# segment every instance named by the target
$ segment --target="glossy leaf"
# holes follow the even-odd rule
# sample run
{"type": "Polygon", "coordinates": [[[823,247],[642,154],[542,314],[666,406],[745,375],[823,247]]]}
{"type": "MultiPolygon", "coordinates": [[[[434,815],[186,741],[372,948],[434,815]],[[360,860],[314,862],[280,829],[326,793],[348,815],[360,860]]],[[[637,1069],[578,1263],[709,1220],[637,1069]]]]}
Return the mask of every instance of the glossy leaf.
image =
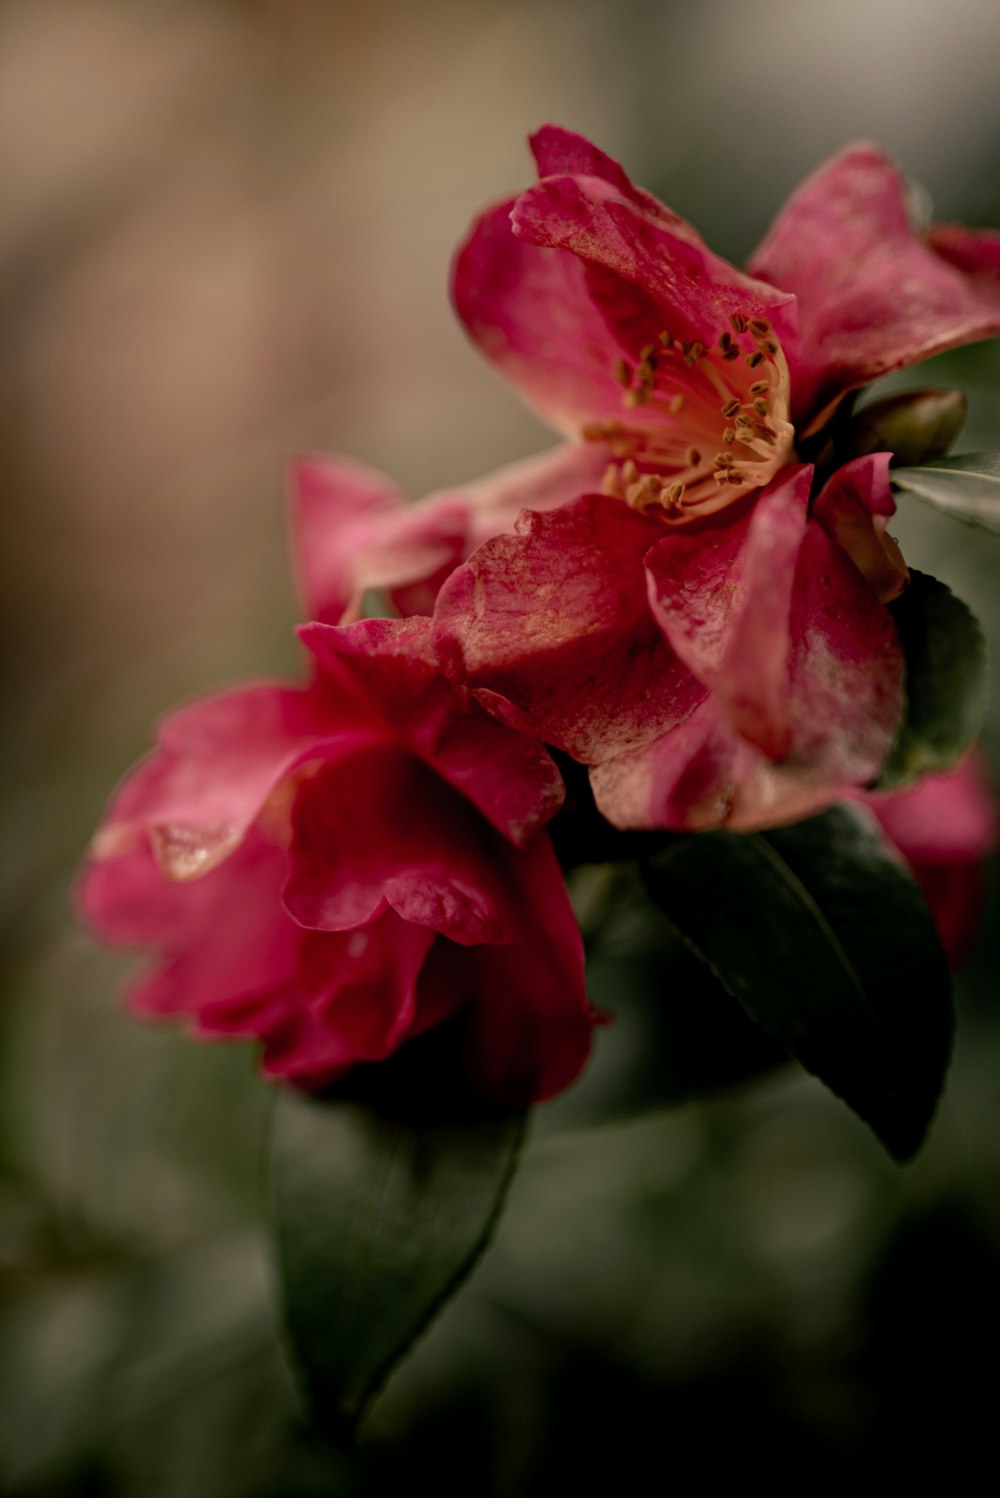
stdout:
{"type": "Polygon", "coordinates": [[[927,906],[912,875],[882,836],[869,813],[844,805],[808,822],[759,834],[705,833],[675,844],[645,865],[646,888],[677,931],[757,1021],[868,1122],[893,1155],[904,1160],[917,1150],[932,1116],[948,1060],[952,1024],[949,973],[927,906]]]}
{"type": "Polygon", "coordinates": [[[489,1241],[514,1170],[524,1130],[525,1115],[432,1112],[409,1101],[400,1110],[359,1098],[319,1099],[286,1088],[277,1101],[273,1150],[273,1190],[279,1261],[288,1330],[316,1421],[336,1437],[348,1436],[372,1396],[474,1266],[489,1241]]]}
{"type": "Polygon", "coordinates": [[[890,606],[903,646],[906,665],[906,703],[900,728],[878,783],[880,789],[899,788],[925,773],[949,769],[977,739],[985,721],[988,699],[988,665],[985,641],[978,621],[970,609],[936,578],[914,571],[905,592],[890,606]]]}
{"type": "Polygon", "coordinates": [[[892,469],[891,477],[894,487],[919,498],[961,521],[979,526],[1000,534],[1000,452],[953,455],[918,466],[892,469]]]}

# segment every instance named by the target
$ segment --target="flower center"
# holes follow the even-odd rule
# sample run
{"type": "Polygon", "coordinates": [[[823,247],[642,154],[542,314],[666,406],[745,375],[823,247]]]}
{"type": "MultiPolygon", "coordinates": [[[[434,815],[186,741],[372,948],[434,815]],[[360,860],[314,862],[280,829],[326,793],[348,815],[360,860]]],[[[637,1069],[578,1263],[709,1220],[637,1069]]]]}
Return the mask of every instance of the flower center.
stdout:
{"type": "Polygon", "coordinates": [[[633,364],[621,357],[616,363],[614,376],[623,389],[622,404],[631,416],[590,422],[581,430],[584,440],[608,443],[613,459],[604,476],[603,491],[642,511],[659,506],[668,522],[681,523],[721,509],[749,489],[764,486],[790,457],[795,432],[788,419],[790,382],[786,360],[769,322],[736,313],[711,349],[700,341],[681,341],[664,329],[633,364]]]}

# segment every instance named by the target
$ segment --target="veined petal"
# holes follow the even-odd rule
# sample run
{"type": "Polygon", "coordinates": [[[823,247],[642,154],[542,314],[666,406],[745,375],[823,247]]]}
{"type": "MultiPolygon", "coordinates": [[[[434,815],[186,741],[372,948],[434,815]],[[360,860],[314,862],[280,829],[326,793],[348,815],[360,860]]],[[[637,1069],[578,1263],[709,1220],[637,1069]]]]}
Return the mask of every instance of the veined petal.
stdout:
{"type": "Polygon", "coordinates": [[[662,526],[629,510],[621,501],[592,494],[547,515],[524,514],[516,536],[500,536],[485,544],[449,580],[439,598],[435,616],[435,642],[444,667],[458,682],[499,695],[517,709],[519,726],[588,763],[643,742],[681,721],[706,691],[678,661],[651,616],[646,599],[643,557],[664,532],[662,526]]]}
{"type": "Polygon", "coordinates": [[[814,172],[789,200],[749,263],[750,273],[796,294],[799,301],[800,342],[792,364],[793,411],[800,422],[819,415],[843,392],[952,347],[1000,332],[1000,236],[942,227],[923,237],[911,222],[905,184],[893,162],[873,145],[862,143],[846,148],[814,172]]]}

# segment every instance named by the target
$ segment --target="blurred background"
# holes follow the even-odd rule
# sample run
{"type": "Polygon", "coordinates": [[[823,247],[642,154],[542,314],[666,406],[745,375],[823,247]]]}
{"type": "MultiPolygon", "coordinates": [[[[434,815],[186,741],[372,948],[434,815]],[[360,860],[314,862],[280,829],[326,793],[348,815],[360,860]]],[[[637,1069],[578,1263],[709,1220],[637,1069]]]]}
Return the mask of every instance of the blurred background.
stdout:
{"type": "MultiPolygon", "coordinates": [[[[147,745],[151,720],[174,700],[244,674],[295,670],[295,597],[286,557],[282,488],[286,459],[300,449],[351,451],[421,494],[547,445],[548,435],[469,348],[446,303],[448,257],[477,208],[530,180],[525,133],[549,117],[588,133],[735,260],[744,258],[796,181],[847,138],[875,137],[932,191],[938,216],[1000,227],[1000,11],[991,0],[875,0],[658,3],[648,0],[188,0],[12,0],[0,5],[0,441],[6,498],[1,593],[4,690],[0,1107],[0,1481],[11,1494],[252,1498],[388,1492],[419,1474],[440,1493],[497,1498],[563,1489],[633,1491],[644,1472],[823,1483],[883,1470],[898,1482],[985,1456],[997,1390],[977,1365],[1000,1335],[1000,1019],[996,998],[1000,935],[992,918],[961,985],[959,1038],[951,1082],[928,1148],[899,1171],[846,1109],[791,1067],[720,1095],[610,1124],[601,1109],[628,1041],[629,965],[612,953],[595,974],[595,997],[624,1016],[602,1039],[593,1082],[543,1112],[495,1246],[473,1283],[400,1373],[353,1455],[325,1450],[302,1427],[276,1329],[263,1174],[268,1095],[244,1049],[199,1047],[125,1018],[115,996],[127,963],[97,950],[73,923],[69,881],[114,780],[147,745]]],[[[897,528],[909,561],[946,579],[1000,640],[1000,543],[909,504],[897,528]]],[[[971,397],[964,449],[1000,448],[1000,355],[991,345],[944,358],[893,383],[960,384],[971,397]]]]}

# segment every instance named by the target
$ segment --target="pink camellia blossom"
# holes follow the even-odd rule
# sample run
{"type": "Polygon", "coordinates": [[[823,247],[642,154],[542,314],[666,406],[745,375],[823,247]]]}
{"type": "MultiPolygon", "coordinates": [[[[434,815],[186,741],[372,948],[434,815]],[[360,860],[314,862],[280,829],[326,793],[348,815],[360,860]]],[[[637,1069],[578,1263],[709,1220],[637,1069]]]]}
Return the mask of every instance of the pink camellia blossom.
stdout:
{"type": "Polygon", "coordinates": [[[106,813],[79,894],[84,915],[105,939],[151,949],[152,963],[131,989],[131,1003],[146,1015],[189,1015],[197,1034],[259,1039],[266,1073],[308,1086],[324,1085],[359,1063],[381,1060],[431,1026],[460,1013],[466,1069],[479,1093],[496,1103],[521,1104],[553,1094],[574,1079],[587,1055],[593,1018],[585,998],[581,941],[544,825],[562,802],[562,780],[545,750],[488,716],[466,693],[447,684],[429,652],[429,620],[369,620],[341,628],[314,622],[301,632],[316,667],[308,687],[261,681],[219,692],[179,708],[162,723],[157,750],[128,776],[106,813]]]}
{"type": "Polygon", "coordinates": [[[886,835],[910,864],[922,888],[937,926],[939,937],[953,967],[959,966],[968,954],[981,921],[985,897],[984,863],[1000,844],[1000,814],[980,756],[972,752],[948,772],[925,776],[920,782],[897,792],[872,794],[861,798],[876,815],[886,835]]]}
{"type": "Polygon", "coordinates": [[[497,714],[589,764],[598,807],[619,827],[752,828],[798,818],[877,778],[902,712],[903,654],[886,604],[906,585],[906,566],[886,527],[894,511],[885,452],[853,460],[818,485],[814,468],[797,462],[796,441],[820,427],[842,396],[865,381],[955,344],[1000,331],[1000,236],[948,229],[922,236],[909,224],[904,187],[892,165],[871,146],[850,147],[817,172],[791,200],[744,274],[713,254],[687,223],[630,183],[621,168],[579,136],[548,125],[531,141],[542,178],[536,187],[482,215],[455,261],[454,302],[477,346],[566,434],[589,441],[606,462],[603,488],[549,512],[522,515],[515,534],[490,539],[444,582],[436,607],[436,647],[448,673],[478,691],[497,714]]]}

